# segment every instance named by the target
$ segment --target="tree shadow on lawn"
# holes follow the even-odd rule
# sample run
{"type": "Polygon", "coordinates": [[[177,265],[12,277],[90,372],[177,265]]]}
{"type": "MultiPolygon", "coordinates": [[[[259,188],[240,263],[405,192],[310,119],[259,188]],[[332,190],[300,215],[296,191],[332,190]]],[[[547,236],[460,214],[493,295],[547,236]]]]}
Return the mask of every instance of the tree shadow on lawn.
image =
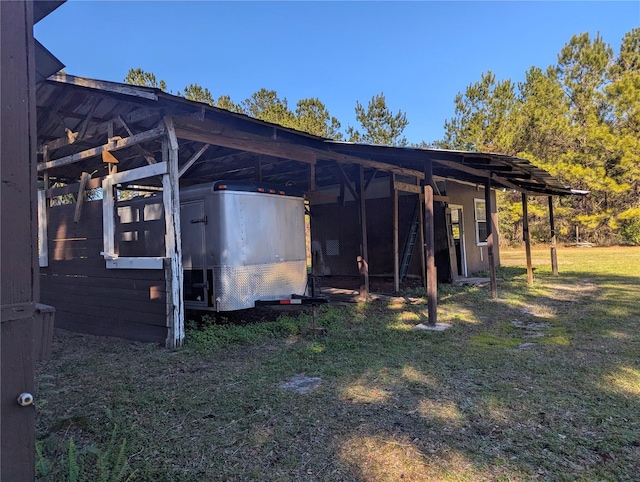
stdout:
{"type": "Polygon", "coordinates": [[[602,277],[563,273],[562,278],[540,278],[541,287],[527,288],[525,280],[505,277],[498,301],[491,301],[488,289],[469,288],[447,289],[442,307],[454,326],[443,334],[410,330],[424,314],[425,305],[408,305],[393,310],[380,301],[342,309],[321,310],[320,323],[330,329],[325,337],[310,338],[296,336],[204,353],[159,350],[122,340],[73,335],[57,341],[52,361],[38,369],[43,411],[39,415],[39,439],[66,438],[70,426],[57,431],[61,419],[90,418],[89,428],[76,427],[78,433],[96,443],[107,437],[113,424],[126,428],[131,465],[138,469],[138,480],[428,480],[585,479],[631,480],[640,470],[640,387],[637,356],[639,307],[629,298],[638,292],[627,278],[602,277]],[[290,393],[279,386],[285,379],[300,373],[324,379],[319,389],[306,394],[290,393]],[[530,338],[512,322],[551,324],[548,337],[530,338]],[[612,306],[621,310],[615,319],[602,316],[612,306]],[[525,340],[535,344],[519,348],[525,340]]]}
{"type": "MultiPolygon", "coordinates": [[[[383,389],[387,401],[368,401],[394,412],[396,422],[384,424],[385,417],[376,417],[358,437],[347,438],[343,455],[364,480],[379,480],[385,474],[394,480],[408,473],[435,478],[461,478],[468,479],[536,477],[559,479],[596,478],[630,479],[640,471],[640,418],[640,372],[637,362],[638,330],[638,298],[621,296],[619,290],[614,294],[598,286],[598,276],[580,285],[581,276],[568,277],[569,282],[559,280],[550,296],[524,295],[524,304],[504,301],[475,305],[476,319],[471,323],[442,334],[427,334],[445,340],[413,352],[409,368],[431,384],[431,388],[412,391],[383,389]],[[535,345],[519,350],[521,334],[506,322],[523,319],[527,322],[550,322],[554,336],[533,341],[535,345]],[[601,317],[603,299],[614,302],[631,323],[614,321],[601,317]],[[541,317],[535,310],[546,305],[541,317]],[[377,455],[389,453],[387,461],[377,455]],[[504,343],[515,338],[517,343],[504,343]]],[[[380,393],[377,382],[372,387],[373,393],[380,393]]],[[[602,281],[611,284],[611,277],[603,277],[602,281]]]]}

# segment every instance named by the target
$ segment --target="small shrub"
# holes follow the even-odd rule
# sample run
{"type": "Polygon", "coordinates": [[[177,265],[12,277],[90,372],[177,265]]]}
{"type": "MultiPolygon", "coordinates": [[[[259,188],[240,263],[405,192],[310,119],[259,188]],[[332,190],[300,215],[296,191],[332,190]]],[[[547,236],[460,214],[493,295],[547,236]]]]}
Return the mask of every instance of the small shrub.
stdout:
{"type": "Polygon", "coordinates": [[[640,246],[640,218],[633,218],[624,222],[622,228],[622,235],[625,242],[630,245],[636,246],[640,246]]]}

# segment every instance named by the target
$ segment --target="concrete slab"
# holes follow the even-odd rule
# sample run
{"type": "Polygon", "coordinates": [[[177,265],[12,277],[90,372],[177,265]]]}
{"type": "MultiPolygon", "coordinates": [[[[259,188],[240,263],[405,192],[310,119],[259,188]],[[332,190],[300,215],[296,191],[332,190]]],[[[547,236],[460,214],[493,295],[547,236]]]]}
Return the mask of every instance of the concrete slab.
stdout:
{"type": "Polygon", "coordinates": [[[452,327],[452,325],[451,324],[443,323],[436,323],[436,325],[435,326],[427,325],[421,323],[413,327],[414,330],[423,331],[432,331],[441,332],[446,330],[452,327]]]}
{"type": "Polygon", "coordinates": [[[289,390],[294,391],[301,394],[306,393],[320,386],[322,379],[318,377],[309,377],[303,374],[299,374],[292,377],[280,385],[281,388],[289,390]]]}

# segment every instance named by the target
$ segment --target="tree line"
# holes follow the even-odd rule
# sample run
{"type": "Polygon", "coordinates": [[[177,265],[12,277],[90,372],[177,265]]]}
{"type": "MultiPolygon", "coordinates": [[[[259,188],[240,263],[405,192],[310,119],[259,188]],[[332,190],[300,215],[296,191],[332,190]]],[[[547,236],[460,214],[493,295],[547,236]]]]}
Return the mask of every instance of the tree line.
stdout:
{"type": "MultiPolygon", "coordinates": [[[[523,157],[575,189],[590,191],[587,196],[571,196],[558,200],[556,210],[559,232],[564,241],[573,240],[577,226],[582,241],[590,241],[601,244],[622,243],[640,245],[640,28],[634,28],[623,37],[618,56],[599,34],[592,38],[588,33],[573,36],[558,54],[557,63],[546,68],[532,67],[526,72],[525,81],[515,84],[510,79],[500,80],[488,71],[454,98],[455,115],[445,122],[445,138],[436,144],[440,147],[504,153],[523,157]]],[[[520,195],[506,194],[501,197],[501,237],[515,241],[521,234],[521,212],[520,195]]],[[[540,242],[549,238],[546,199],[534,199],[529,210],[532,236],[540,242]]]]}
{"type": "MultiPolygon", "coordinates": [[[[568,196],[557,200],[554,209],[557,233],[561,241],[574,242],[576,230],[582,240],[601,244],[620,243],[640,245],[640,28],[634,28],[623,37],[618,55],[598,34],[592,38],[589,33],[572,36],[559,52],[556,64],[543,68],[533,66],[527,71],[523,82],[514,83],[510,79],[500,80],[489,70],[454,98],[454,116],[444,122],[445,136],[431,145],[443,148],[502,153],[523,157],[573,188],[590,192],[585,196],[568,196]]],[[[409,121],[402,111],[392,112],[386,104],[384,93],[373,96],[366,106],[356,101],[355,112],[359,127],[349,126],[343,132],[340,121],[330,113],[320,99],[313,97],[299,100],[293,109],[275,90],[261,89],[237,104],[226,94],[215,99],[209,89],[196,84],[190,84],[176,94],[186,98],[330,139],[396,146],[408,146],[403,132],[409,121]]],[[[522,208],[519,193],[500,192],[500,234],[503,241],[517,243],[522,237],[522,208]]],[[[548,241],[549,235],[546,198],[532,198],[529,205],[530,231],[534,241],[548,241]]],[[[124,82],[167,90],[166,82],[139,68],[128,71],[124,82]]],[[[412,147],[426,147],[430,145],[423,141],[412,147]]]]}

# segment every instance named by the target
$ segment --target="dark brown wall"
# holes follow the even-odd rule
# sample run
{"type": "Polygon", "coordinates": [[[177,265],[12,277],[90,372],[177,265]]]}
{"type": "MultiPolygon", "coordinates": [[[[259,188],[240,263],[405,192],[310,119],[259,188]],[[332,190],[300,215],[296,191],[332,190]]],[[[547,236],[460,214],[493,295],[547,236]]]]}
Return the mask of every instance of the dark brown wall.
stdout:
{"type": "MultiPolygon", "coordinates": [[[[341,276],[358,276],[356,256],[360,254],[361,231],[359,213],[359,203],[351,201],[343,205],[336,203],[311,205],[312,216],[311,221],[312,245],[316,250],[321,247],[325,270],[319,269],[318,274],[327,274],[341,276]],[[340,248],[338,256],[332,256],[327,253],[327,243],[331,240],[337,240],[340,248]]],[[[394,264],[393,249],[393,201],[389,196],[366,200],[368,237],[369,271],[371,275],[393,275],[394,264]]],[[[478,247],[475,237],[474,198],[484,200],[484,188],[471,186],[447,180],[445,194],[449,197],[450,203],[463,206],[466,251],[468,271],[470,275],[475,272],[488,269],[488,254],[486,246],[478,247]]],[[[449,282],[451,279],[448,238],[445,217],[446,204],[437,200],[434,204],[436,263],[439,282],[449,282]]],[[[416,202],[417,195],[399,195],[399,238],[400,262],[406,244],[416,202]]],[[[417,238],[408,274],[421,275],[420,242],[417,238]]],[[[496,265],[499,265],[499,252],[496,239],[494,247],[496,265]]],[[[492,192],[493,209],[496,213],[495,192],[492,192]]]]}
{"type": "MultiPolygon", "coordinates": [[[[322,246],[324,265],[329,269],[323,273],[338,276],[358,276],[356,258],[360,253],[361,230],[359,212],[359,203],[348,202],[343,206],[337,203],[312,205],[311,210],[312,214],[311,223],[312,243],[322,246]],[[328,240],[337,240],[340,248],[338,256],[327,255],[327,244],[328,240]]],[[[366,200],[369,265],[369,274],[374,275],[382,275],[393,276],[394,265],[393,242],[393,199],[388,197],[366,200]]],[[[414,195],[400,195],[399,200],[399,239],[400,261],[406,244],[418,196],[414,195]]],[[[409,268],[409,274],[421,275],[420,241],[417,237],[409,268]]],[[[444,210],[440,208],[440,203],[436,203],[436,223],[444,224],[444,210]]]]}
{"type": "Polygon", "coordinates": [[[35,406],[20,407],[16,400],[22,392],[34,392],[32,347],[33,339],[34,311],[37,294],[35,235],[35,146],[32,140],[35,136],[35,67],[33,63],[33,19],[32,4],[23,2],[0,2],[1,88],[0,102],[1,114],[0,136],[1,209],[0,213],[1,299],[2,310],[1,327],[1,363],[0,444],[1,458],[0,479],[4,481],[34,480],[35,406]]]}
{"type": "MultiPolygon", "coordinates": [[[[168,336],[165,270],[107,269],[100,253],[103,249],[102,201],[85,202],[80,223],[73,223],[75,204],[48,208],[49,267],[41,269],[41,298],[43,303],[55,306],[56,310],[55,325],[64,329],[92,334],[114,336],[148,342],[156,342],[164,345],[168,336]]],[[[127,250],[135,252],[140,251],[131,245],[127,250]]],[[[136,223],[137,229],[145,228],[136,223]]]]}

